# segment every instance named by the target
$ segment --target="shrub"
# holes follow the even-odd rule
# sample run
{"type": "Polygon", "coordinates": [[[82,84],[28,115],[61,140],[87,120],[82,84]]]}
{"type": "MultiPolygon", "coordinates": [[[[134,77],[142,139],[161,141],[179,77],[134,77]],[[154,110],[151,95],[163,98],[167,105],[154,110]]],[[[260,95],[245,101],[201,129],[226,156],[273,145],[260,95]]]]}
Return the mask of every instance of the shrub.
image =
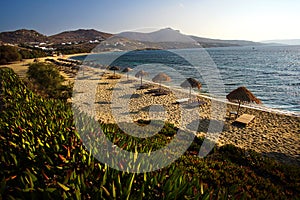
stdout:
{"type": "Polygon", "coordinates": [[[47,95],[51,98],[55,98],[66,99],[71,97],[72,93],[72,88],[70,85],[68,86],[62,84],[65,80],[60,74],[59,70],[53,64],[49,63],[41,63],[37,62],[37,63],[30,64],[29,68],[27,73],[29,78],[34,80],[34,81],[39,87],[41,89],[45,91],[47,95]]]}
{"type": "Polygon", "coordinates": [[[0,64],[7,64],[14,61],[19,61],[21,59],[21,55],[19,53],[17,48],[12,46],[9,46],[4,45],[0,46],[0,64]]]}

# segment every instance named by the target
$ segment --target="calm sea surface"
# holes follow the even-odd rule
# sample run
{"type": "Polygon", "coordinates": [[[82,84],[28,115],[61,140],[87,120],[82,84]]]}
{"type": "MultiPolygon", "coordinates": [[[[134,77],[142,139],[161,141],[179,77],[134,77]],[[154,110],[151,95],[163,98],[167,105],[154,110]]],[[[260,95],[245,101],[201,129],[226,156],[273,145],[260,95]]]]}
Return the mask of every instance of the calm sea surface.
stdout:
{"type": "MultiPolygon", "coordinates": [[[[139,68],[141,65],[146,72],[149,68],[150,75],[148,81],[159,72],[163,72],[171,76],[172,81],[164,84],[174,87],[179,87],[183,77],[193,77],[199,80],[203,86],[201,91],[215,97],[224,98],[226,94],[240,86],[245,86],[261,100],[265,106],[272,108],[300,113],[300,46],[262,46],[258,47],[232,47],[220,48],[198,49],[170,50],[171,51],[156,50],[106,53],[91,55],[87,57],[83,56],[73,57],[71,58],[88,61],[105,65],[115,65],[123,67],[139,68]],[[225,87],[223,90],[213,90],[218,87],[225,87]],[[180,79],[178,74],[183,75],[180,79]]],[[[134,70],[131,75],[134,75],[134,70]]]]}

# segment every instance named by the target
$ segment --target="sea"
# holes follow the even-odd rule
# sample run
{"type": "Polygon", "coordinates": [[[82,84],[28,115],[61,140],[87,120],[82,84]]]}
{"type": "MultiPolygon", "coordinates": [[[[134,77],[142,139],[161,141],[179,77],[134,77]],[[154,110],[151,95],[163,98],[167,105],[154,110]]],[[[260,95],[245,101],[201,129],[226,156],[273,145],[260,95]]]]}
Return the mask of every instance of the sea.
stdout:
{"type": "Polygon", "coordinates": [[[139,68],[149,72],[149,76],[143,78],[150,81],[156,73],[162,72],[170,76],[172,81],[162,83],[168,86],[180,89],[180,85],[185,78],[191,77],[199,80],[202,84],[201,93],[211,96],[215,98],[224,99],[228,93],[240,86],[244,86],[250,90],[254,95],[262,101],[263,107],[298,115],[300,114],[300,46],[248,46],[244,47],[229,47],[207,48],[191,49],[169,50],[140,50],[124,52],[108,52],[83,56],[79,56],[71,57],[71,59],[82,60],[88,63],[99,64],[94,67],[107,66],[114,66],[127,67],[135,69],[128,74],[134,75],[139,68]]]}

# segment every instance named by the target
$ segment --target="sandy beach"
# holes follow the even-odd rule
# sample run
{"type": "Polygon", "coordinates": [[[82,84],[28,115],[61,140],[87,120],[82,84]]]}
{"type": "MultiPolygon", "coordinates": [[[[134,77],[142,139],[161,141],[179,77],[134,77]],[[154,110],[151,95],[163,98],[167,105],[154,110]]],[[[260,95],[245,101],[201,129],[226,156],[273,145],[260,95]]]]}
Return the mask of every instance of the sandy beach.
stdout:
{"type": "Polygon", "coordinates": [[[193,96],[194,99],[198,98],[201,101],[206,102],[204,105],[187,108],[183,105],[176,104],[177,99],[189,97],[187,93],[166,88],[172,92],[168,95],[156,96],[150,90],[160,87],[152,82],[153,88],[143,89],[138,89],[140,83],[139,79],[130,78],[132,81],[128,82],[125,74],[121,79],[108,79],[112,72],[100,70],[96,72],[91,69],[91,71],[85,69],[84,76],[80,76],[81,71],[75,82],[73,103],[80,105],[81,109],[92,113],[97,119],[106,123],[111,123],[134,122],[140,119],[148,120],[153,119],[160,119],[174,124],[178,127],[191,131],[198,135],[215,138],[217,145],[233,144],[239,147],[247,149],[251,149],[281,161],[289,163],[300,164],[300,117],[246,107],[241,107],[240,114],[247,113],[255,116],[254,120],[246,126],[237,126],[233,124],[235,117],[229,117],[228,110],[236,110],[237,106],[231,104],[219,102],[202,96],[193,96]],[[221,127],[220,133],[216,132],[221,127]],[[157,108],[162,110],[154,110],[157,108]]]}
{"type": "MultiPolygon", "coordinates": [[[[133,122],[139,119],[149,120],[152,119],[158,119],[172,123],[178,127],[193,132],[198,135],[210,137],[216,141],[218,145],[233,144],[239,147],[247,149],[251,149],[284,162],[296,163],[300,165],[300,117],[261,109],[256,109],[242,106],[240,114],[245,113],[254,115],[255,119],[248,125],[244,127],[233,125],[234,117],[229,117],[228,110],[236,110],[237,106],[235,105],[212,100],[201,95],[197,97],[193,94],[193,99],[198,99],[206,103],[192,108],[187,108],[183,105],[175,104],[177,99],[187,98],[188,94],[183,91],[174,90],[170,88],[166,88],[171,91],[169,95],[155,96],[150,90],[160,87],[156,84],[150,83],[153,87],[148,89],[137,89],[140,84],[139,80],[131,77],[131,82],[127,81],[126,75],[122,75],[122,79],[109,79],[111,72],[105,71],[105,76],[103,70],[95,71],[95,69],[85,70],[84,75],[79,71],[74,89],[74,95],[73,102],[81,107],[84,111],[93,113],[97,119],[107,123],[133,122]]],[[[28,68],[28,64],[34,61],[30,59],[8,65],[3,65],[13,69],[21,78],[25,76],[28,68]]],[[[55,57],[47,57],[38,59],[43,62],[46,58],[57,58],[55,57]]],[[[66,58],[74,55],[68,55],[66,58]]]]}

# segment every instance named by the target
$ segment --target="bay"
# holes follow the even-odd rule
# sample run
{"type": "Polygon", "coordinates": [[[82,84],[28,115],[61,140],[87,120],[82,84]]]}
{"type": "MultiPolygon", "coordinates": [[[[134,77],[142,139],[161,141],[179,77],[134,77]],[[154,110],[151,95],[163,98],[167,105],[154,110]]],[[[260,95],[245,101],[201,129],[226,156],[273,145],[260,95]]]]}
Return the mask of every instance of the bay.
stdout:
{"type": "Polygon", "coordinates": [[[97,54],[92,54],[88,56],[82,56],[72,57],[72,59],[83,60],[98,63],[104,65],[116,65],[122,67],[127,67],[136,68],[143,65],[146,70],[149,69],[150,75],[144,79],[150,79],[159,72],[163,72],[171,76],[172,81],[165,84],[175,88],[180,86],[183,77],[192,77],[198,79],[203,85],[201,92],[217,98],[224,99],[226,94],[240,86],[245,86],[259,98],[262,100],[264,106],[275,109],[279,109],[296,113],[300,112],[300,46],[258,46],[252,47],[225,47],[219,48],[197,49],[163,50],[152,50],[121,52],[109,52],[97,54]],[[225,90],[214,90],[213,88],[219,87],[221,82],[225,90]],[[179,79],[178,74],[182,75],[179,79]]]}

